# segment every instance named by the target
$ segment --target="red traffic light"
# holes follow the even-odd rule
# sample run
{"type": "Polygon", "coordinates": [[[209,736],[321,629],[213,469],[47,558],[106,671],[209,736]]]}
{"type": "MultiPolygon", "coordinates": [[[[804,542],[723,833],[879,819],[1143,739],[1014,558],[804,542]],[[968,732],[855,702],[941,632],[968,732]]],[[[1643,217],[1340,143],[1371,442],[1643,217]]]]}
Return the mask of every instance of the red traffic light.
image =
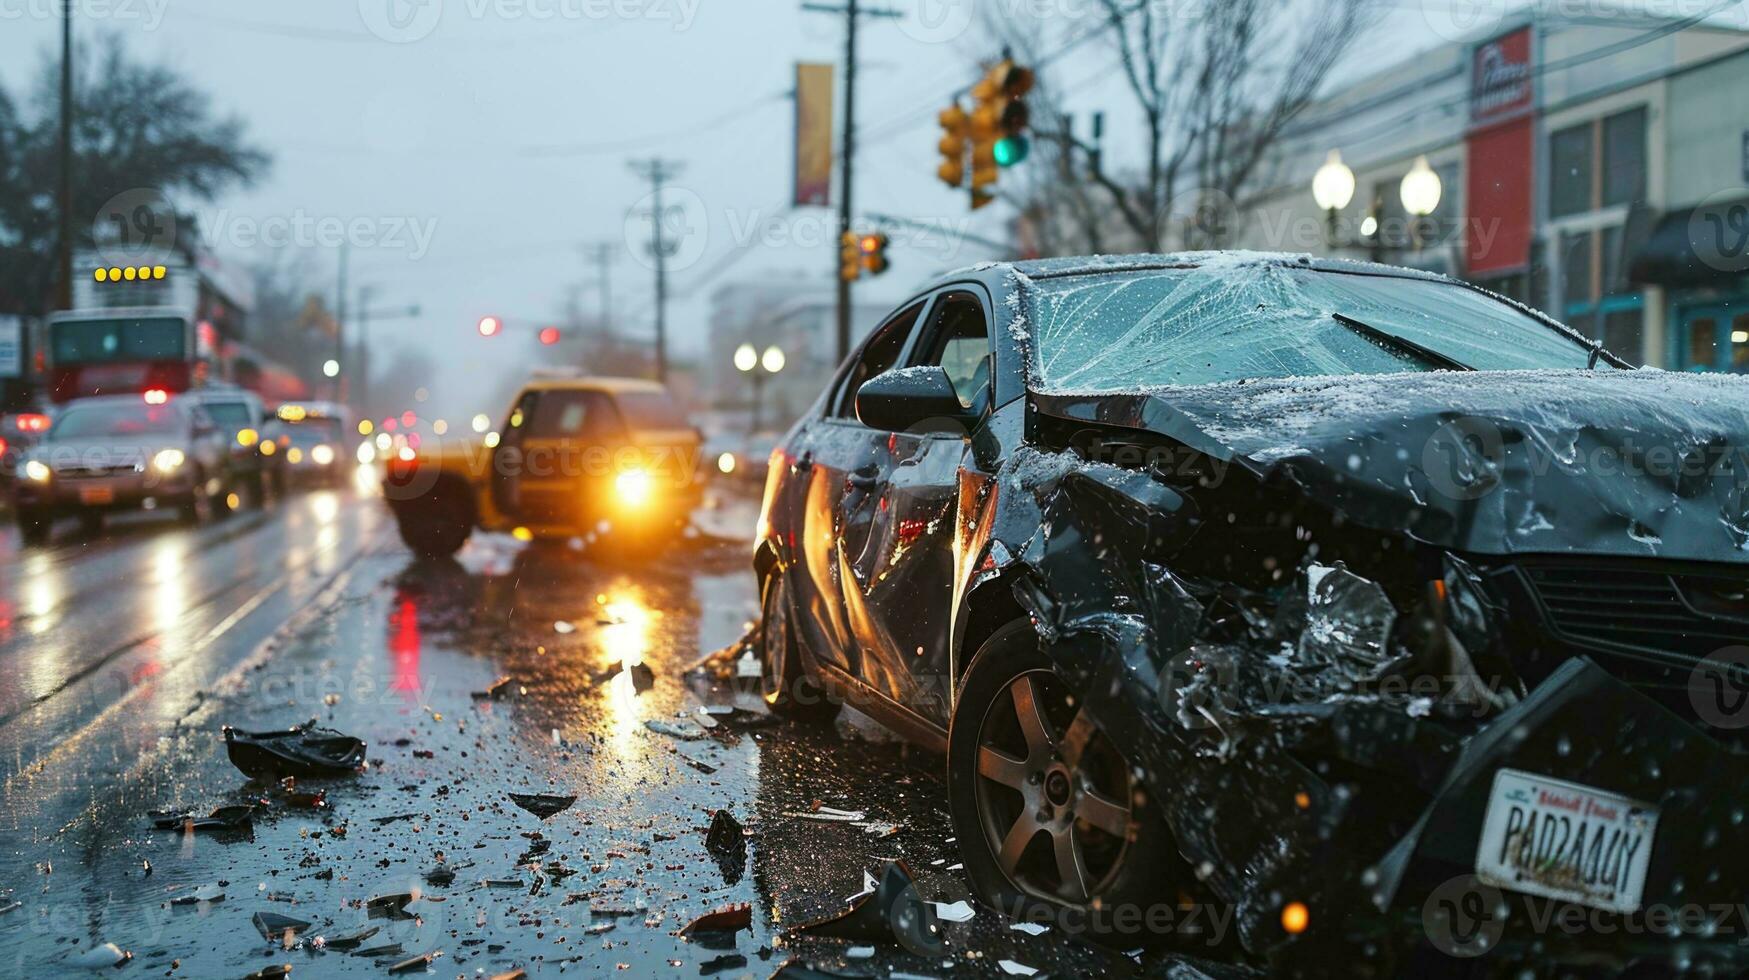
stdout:
{"type": "Polygon", "coordinates": [[[491,337],[497,335],[502,329],[502,322],[496,316],[485,316],[480,319],[478,325],[478,331],[482,337],[491,337]]]}
{"type": "Polygon", "coordinates": [[[541,329],[538,335],[539,342],[543,345],[551,346],[559,342],[561,334],[558,328],[549,326],[541,329]]]}

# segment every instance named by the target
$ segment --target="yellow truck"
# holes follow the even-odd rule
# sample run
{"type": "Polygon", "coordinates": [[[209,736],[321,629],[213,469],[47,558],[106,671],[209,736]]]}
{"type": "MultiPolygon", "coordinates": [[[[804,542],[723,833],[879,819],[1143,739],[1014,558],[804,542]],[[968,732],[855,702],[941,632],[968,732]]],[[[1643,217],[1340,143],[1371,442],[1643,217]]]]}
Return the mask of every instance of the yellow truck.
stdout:
{"type": "Polygon", "coordinates": [[[643,379],[587,378],[531,379],[516,397],[498,427],[482,433],[401,432],[392,441],[384,468],[384,495],[406,544],[422,557],[441,558],[456,553],[475,528],[512,533],[521,540],[596,538],[652,542],[682,526],[700,497],[700,434],[664,387],[643,379]]]}

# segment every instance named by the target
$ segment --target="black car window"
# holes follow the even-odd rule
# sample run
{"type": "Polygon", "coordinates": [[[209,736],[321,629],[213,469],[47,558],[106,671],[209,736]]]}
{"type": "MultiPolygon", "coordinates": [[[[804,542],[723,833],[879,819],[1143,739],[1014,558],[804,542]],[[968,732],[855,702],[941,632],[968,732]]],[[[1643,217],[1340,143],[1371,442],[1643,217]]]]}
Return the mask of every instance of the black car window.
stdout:
{"type": "Polygon", "coordinates": [[[577,438],[599,438],[616,433],[620,428],[619,417],[609,396],[601,392],[555,390],[544,393],[534,408],[526,432],[526,437],[536,439],[577,438]]]}
{"type": "Polygon", "coordinates": [[[230,427],[243,429],[257,423],[256,413],[252,412],[248,404],[242,401],[225,401],[223,402],[207,402],[204,407],[217,423],[230,427]]]}
{"type": "Polygon", "coordinates": [[[929,353],[918,364],[942,366],[951,380],[962,407],[970,408],[977,402],[980,391],[989,385],[991,355],[987,322],[982,305],[974,294],[964,291],[954,291],[942,295],[934,308],[928,333],[930,346],[929,353]]]}
{"type": "Polygon", "coordinates": [[[629,428],[640,431],[673,430],[690,428],[691,423],[679,405],[665,392],[644,391],[618,392],[615,397],[621,414],[629,428]]]}
{"type": "Polygon", "coordinates": [[[877,329],[856,357],[838,394],[835,408],[832,414],[838,417],[855,419],[855,393],[867,380],[889,370],[897,364],[913,328],[924,309],[925,301],[919,301],[898,313],[877,329]]]}

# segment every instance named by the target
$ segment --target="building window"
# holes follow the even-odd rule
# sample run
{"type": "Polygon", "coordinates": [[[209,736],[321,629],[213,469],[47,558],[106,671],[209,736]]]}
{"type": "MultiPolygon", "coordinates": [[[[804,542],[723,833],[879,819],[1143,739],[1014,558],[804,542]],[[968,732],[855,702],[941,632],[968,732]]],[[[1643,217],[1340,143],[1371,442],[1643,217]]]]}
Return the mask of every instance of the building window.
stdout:
{"type": "Polygon", "coordinates": [[[1688,325],[1688,348],[1687,365],[1691,368],[1710,368],[1715,365],[1717,354],[1716,348],[1718,328],[1715,320],[1708,317],[1691,320],[1688,325]]]}
{"type": "Polygon", "coordinates": [[[1551,136],[1549,205],[1551,217],[1560,217],[1592,210],[1592,123],[1586,123],[1558,131],[1551,136]]]}
{"type": "Polygon", "coordinates": [[[1644,106],[1607,117],[1603,122],[1602,206],[1628,205],[1643,199],[1645,195],[1646,173],[1646,111],[1644,106]]]}
{"type": "Polygon", "coordinates": [[[1575,306],[1588,307],[1594,300],[1592,270],[1592,234],[1587,232],[1561,234],[1562,252],[1561,262],[1563,305],[1571,312],[1575,306]]]}

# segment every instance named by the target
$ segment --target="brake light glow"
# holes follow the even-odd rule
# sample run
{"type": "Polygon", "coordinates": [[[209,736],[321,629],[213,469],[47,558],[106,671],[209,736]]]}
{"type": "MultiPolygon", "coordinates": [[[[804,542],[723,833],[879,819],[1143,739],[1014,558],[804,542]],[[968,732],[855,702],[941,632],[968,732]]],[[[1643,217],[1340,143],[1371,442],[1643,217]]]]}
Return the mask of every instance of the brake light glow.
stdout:
{"type": "Polygon", "coordinates": [[[163,389],[148,389],[143,393],[143,397],[146,404],[151,405],[162,405],[167,403],[168,399],[168,392],[163,389]]]}
{"type": "Polygon", "coordinates": [[[45,432],[49,428],[50,420],[47,415],[38,413],[26,413],[15,416],[15,426],[19,431],[36,433],[45,432]]]}

